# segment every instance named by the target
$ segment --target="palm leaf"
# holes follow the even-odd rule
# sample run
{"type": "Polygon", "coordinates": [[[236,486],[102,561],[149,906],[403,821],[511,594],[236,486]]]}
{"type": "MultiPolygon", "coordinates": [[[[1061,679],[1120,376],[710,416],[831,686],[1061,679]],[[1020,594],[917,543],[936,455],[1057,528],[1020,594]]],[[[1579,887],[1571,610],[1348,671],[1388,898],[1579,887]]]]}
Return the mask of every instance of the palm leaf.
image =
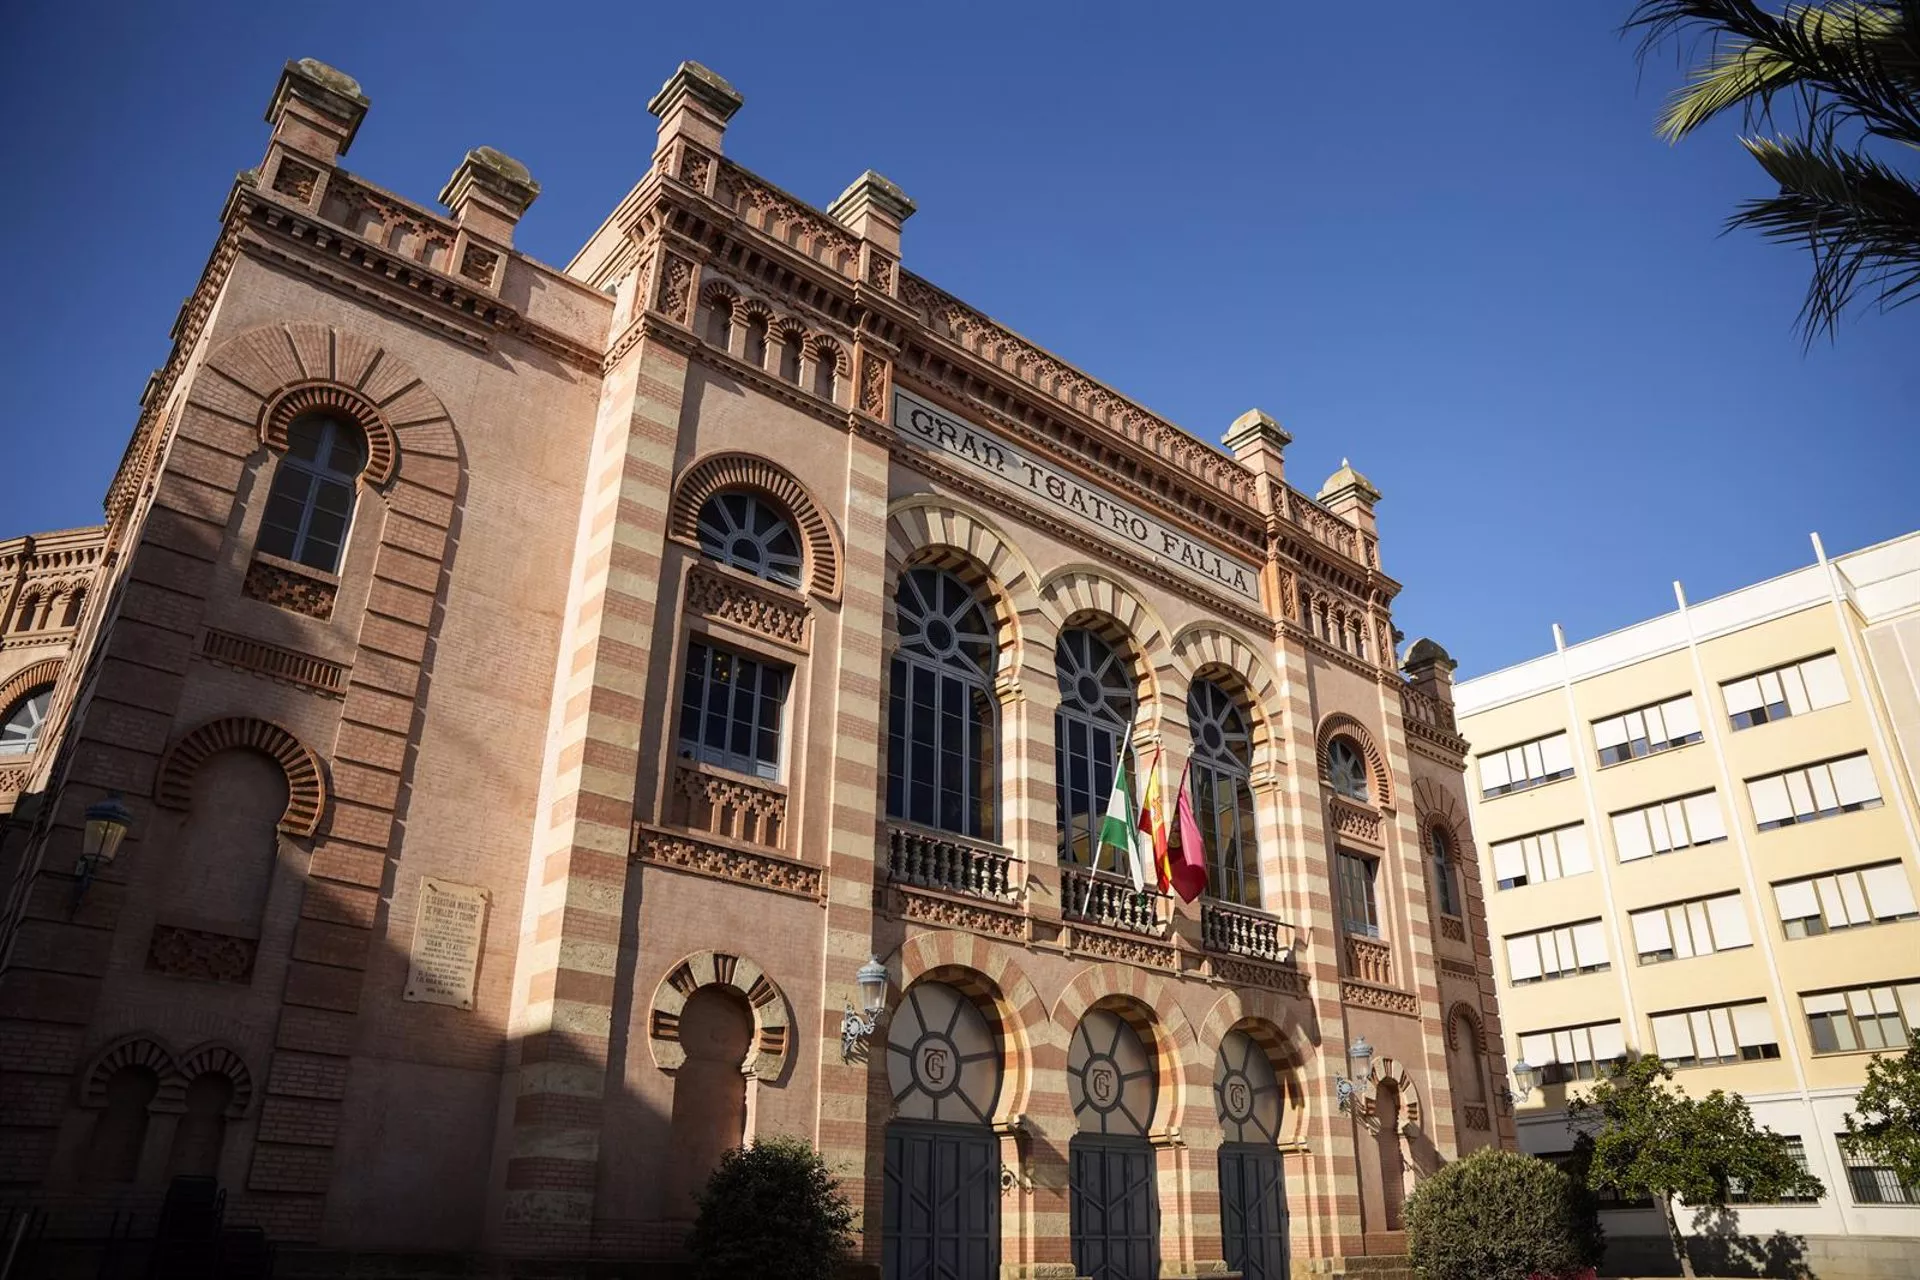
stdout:
{"type": "Polygon", "coordinates": [[[1790,89],[1802,90],[1796,100],[1809,125],[1828,127],[1843,121],[1859,121],[1868,132],[1920,147],[1920,0],[1832,0],[1828,3],[1791,3],[1776,15],[1753,0],[1639,0],[1625,28],[1641,32],[1641,59],[1670,40],[1696,36],[1707,41],[1707,56],[1667,102],[1657,129],[1674,142],[1730,108],[1742,107],[1750,124],[1770,120],[1777,94],[1790,89]]]}
{"type": "Polygon", "coordinates": [[[1883,310],[1920,298],[1920,185],[1874,158],[1839,146],[1829,133],[1806,140],[1785,137],[1742,139],[1746,148],[1781,188],[1777,196],[1745,202],[1728,223],[1728,230],[1752,228],[1771,240],[1807,244],[1814,260],[1814,272],[1799,320],[1809,343],[1817,333],[1832,334],[1842,313],[1867,289],[1883,310]]]}

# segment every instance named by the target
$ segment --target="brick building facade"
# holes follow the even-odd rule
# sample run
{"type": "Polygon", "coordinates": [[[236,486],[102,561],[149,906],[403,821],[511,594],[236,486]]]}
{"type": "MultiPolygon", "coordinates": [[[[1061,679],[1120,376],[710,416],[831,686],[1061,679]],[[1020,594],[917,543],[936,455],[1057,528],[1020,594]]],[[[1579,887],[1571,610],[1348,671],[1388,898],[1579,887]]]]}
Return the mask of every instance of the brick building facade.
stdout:
{"type": "Polygon", "coordinates": [[[706,69],[685,63],[652,102],[659,142],[648,171],[564,271],[517,253],[513,229],[539,191],[524,167],[485,147],[468,154],[432,213],[341,168],[367,104],[352,79],[307,61],[288,66],[272,97],[267,158],[234,185],[214,250],[107,495],[105,530],[36,540],[91,549],[79,606],[0,855],[12,876],[0,984],[0,1182],[15,1201],[139,1203],[180,1172],[218,1175],[231,1221],[258,1222],[289,1249],[502,1257],[667,1258],[717,1152],[757,1134],[800,1133],[820,1147],[863,1215],[862,1261],[905,1278],[928,1249],[958,1250],[968,1275],[1283,1275],[1286,1260],[1396,1255],[1405,1189],[1457,1152],[1513,1139],[1446,653],[1420,642],[1401,673],[1368,481],[1345,466],[1312,498],[1284,480],[1285,432],[1257,410],[1234,422],[1222,453],[1054,358],[904,268],[905,194],[869,172],[823,213],[722,156],[736,93],[706,69]],[[1094,838],[1117,761],[1131,749],[1174,785],[1189,762],[1211,882],[1198,902],[1135,893],[1094,838]],[[134,817],[119,858],[75,898],[84,809],[117,791],[134,817]],[[841,1034],[869,958],[887,969],[886,1005],[868,1042],[841,1034]],[[1346,1099],[1351,1047],[1373,1046],[1371,1075],[1346,1099]]]}

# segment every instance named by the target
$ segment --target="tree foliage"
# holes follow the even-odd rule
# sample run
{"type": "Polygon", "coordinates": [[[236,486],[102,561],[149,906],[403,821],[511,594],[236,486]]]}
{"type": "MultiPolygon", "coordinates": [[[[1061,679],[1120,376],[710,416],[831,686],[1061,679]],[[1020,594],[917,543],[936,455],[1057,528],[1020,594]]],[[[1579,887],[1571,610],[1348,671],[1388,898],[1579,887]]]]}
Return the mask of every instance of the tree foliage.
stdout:
{"type": "Polygon", "coordinates": [[[1418,1184],[1406,1207],[1410,1255],[1423,1280],[1528,1280],[1532,1277],[1572,1275],[1598,1263],[1602,1239],[1592,1198],[1563,1170],[1539,1158],[1486,1147],[1448,1165],[1418,1184]]]}
{"type": "Polygon", "coordinates": [[[829,1280],[849,1251],[854,1212],[820,1157],[804,1139],[775,1137],[727,1152],[698,1197],[698,1216],[686,1244],[701,1280],[829,1280]]]}
{"type": "Polygon", "coordinates": [[[1891,1170],[1908,1187],[1920,1187],[1920,1031],[1916,1032],[1904,1053],[1899,1056],[1875,1055],[1868,1065],[1866,1082],[1855,1100],[1854,1109],[1847,1117],[1847,1128],[1854,1151],[1891,1170]]]}
{"type": "Polygon", "coordinates": [[[1610,1186],[1626,1196],[1651,1198],[1659,1211],[1686,1276],[1694,1274],[1674,1218],[1673,1199],[1691,1207],[1724,1207],[1736,1185],[1753,1201],[1769,1201],[1791,1196],[1819,1197],[1824,1189],[1819,1180],[1801,1168],[1785,1138],[1755,1123],[1743,1098],[1715,1089],[1697,1100],[1671,1084],[1673,1072],[1657,1056],[1645,1055],[1616,1064],[1612,1076],[1597,1082],[1588,1095],[1575,1097],[1568,1108],[1588,1160],[1588,1185],[1596,1191],[1610,1186]]]}
{"type": "Polygon", "coordinates": [[[1685,82],[1665,104],[1656,132],[1676,143],[1728,110],[1740,109],[1749,130],[1784,128],[1788,132],[1742,137],[1743,145],[1778,187],[1778,194],[1743,202],[1726,227],[1756,230],[1769,239],[1807,245],[1815,268],[1800,318],[1805,338],[1833,333],[1843,312],[1864,293],[1885,309],[1920,298],[1920,183],[1914,179],[1915,149],[1920,149],[1920,0],[1790,0],[1775,13],[1753,0],[1638,0],[1626,27],[1641,34],[1641,56],[1674,41],[1695,56],[1685,82]]]}

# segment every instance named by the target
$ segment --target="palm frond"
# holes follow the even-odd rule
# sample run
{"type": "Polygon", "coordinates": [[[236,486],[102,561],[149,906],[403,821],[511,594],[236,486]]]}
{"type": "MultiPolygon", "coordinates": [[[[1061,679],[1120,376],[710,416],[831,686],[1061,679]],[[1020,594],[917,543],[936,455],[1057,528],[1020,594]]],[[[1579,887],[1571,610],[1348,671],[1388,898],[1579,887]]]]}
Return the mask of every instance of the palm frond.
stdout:
{"type": "Polygon", "coordinates": [[[1639,0],[1624,29],[1640,32],[1640,59],[1672,40],[1706,42],[1706,56],[1667,102],[1657,129],[1674,142],[1728,109],[1742,108],[1749,124],[1770,122],[1777,94],[1793,88],[1804,91],[1796,99],[1809,126],[1858,121],[1868,132],[1920,147],[1920,0],[1828,0],[1824,3],[1789,3],[1776,15],[1753,0],[1639,0]]]}
{"type": "Polygon", "coordinates": [[[1742,143],[1781,188],[1777,196],[1745,202],[1728,221],[1728,230],[1750,229],[1779,242],[1807,244],[1814,261],[1814,274],[1799,318],[1807,342],[1817,335],[1833,333],[1843,312],[1866,290],[1883,310],[1920,298],[1920,185],[1870,156],[1843,148],[1830,133],[1809,138],[1745,138],[1742,143]]]}

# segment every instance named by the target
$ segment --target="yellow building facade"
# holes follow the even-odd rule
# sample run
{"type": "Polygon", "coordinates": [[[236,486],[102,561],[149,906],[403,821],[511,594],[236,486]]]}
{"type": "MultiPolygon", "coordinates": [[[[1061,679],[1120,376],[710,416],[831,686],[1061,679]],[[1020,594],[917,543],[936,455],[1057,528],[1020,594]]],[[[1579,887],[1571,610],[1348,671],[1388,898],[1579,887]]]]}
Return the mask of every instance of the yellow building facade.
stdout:
{"type": "MultiPolygon", "coordinates": [[[[1796,1139],[1827,1192],[1814,1203],[1741,1204],[1724,1214],[1677,1213],[1696,1250],[1710,1262],[1796,1249],[1820,1277],[1920,1276],[1920,1191],[1845,1152],[1845,1118],[1875,1050],[1902,1048],[1920,1023],[1920,873],[1916,868],[1916,761],[1920,761],[1920,532],[1829,560],[1815,537],[1815,564],[1711,600],[1690,604],[1676,582],[1676,610],[1590,641],[1568,644],[1556,625],[1553,653],[1457,685],[1460,723],[1475,756],[1468,782],[1508,1057],[1539,1069],[1539,1085],[1515,1107],[1521,1149],[1548,1156],[1571,1148],[1566,1103],[1622,1052],[1658,1052],[1692,1096],[1718,1087],[1745,1096],[1759,1122],[1796,1139]]],[[[1667,1247],[1651,1208],[1614,1203],[1607,1217],[1610,1271],[1667,1247]]]]}

